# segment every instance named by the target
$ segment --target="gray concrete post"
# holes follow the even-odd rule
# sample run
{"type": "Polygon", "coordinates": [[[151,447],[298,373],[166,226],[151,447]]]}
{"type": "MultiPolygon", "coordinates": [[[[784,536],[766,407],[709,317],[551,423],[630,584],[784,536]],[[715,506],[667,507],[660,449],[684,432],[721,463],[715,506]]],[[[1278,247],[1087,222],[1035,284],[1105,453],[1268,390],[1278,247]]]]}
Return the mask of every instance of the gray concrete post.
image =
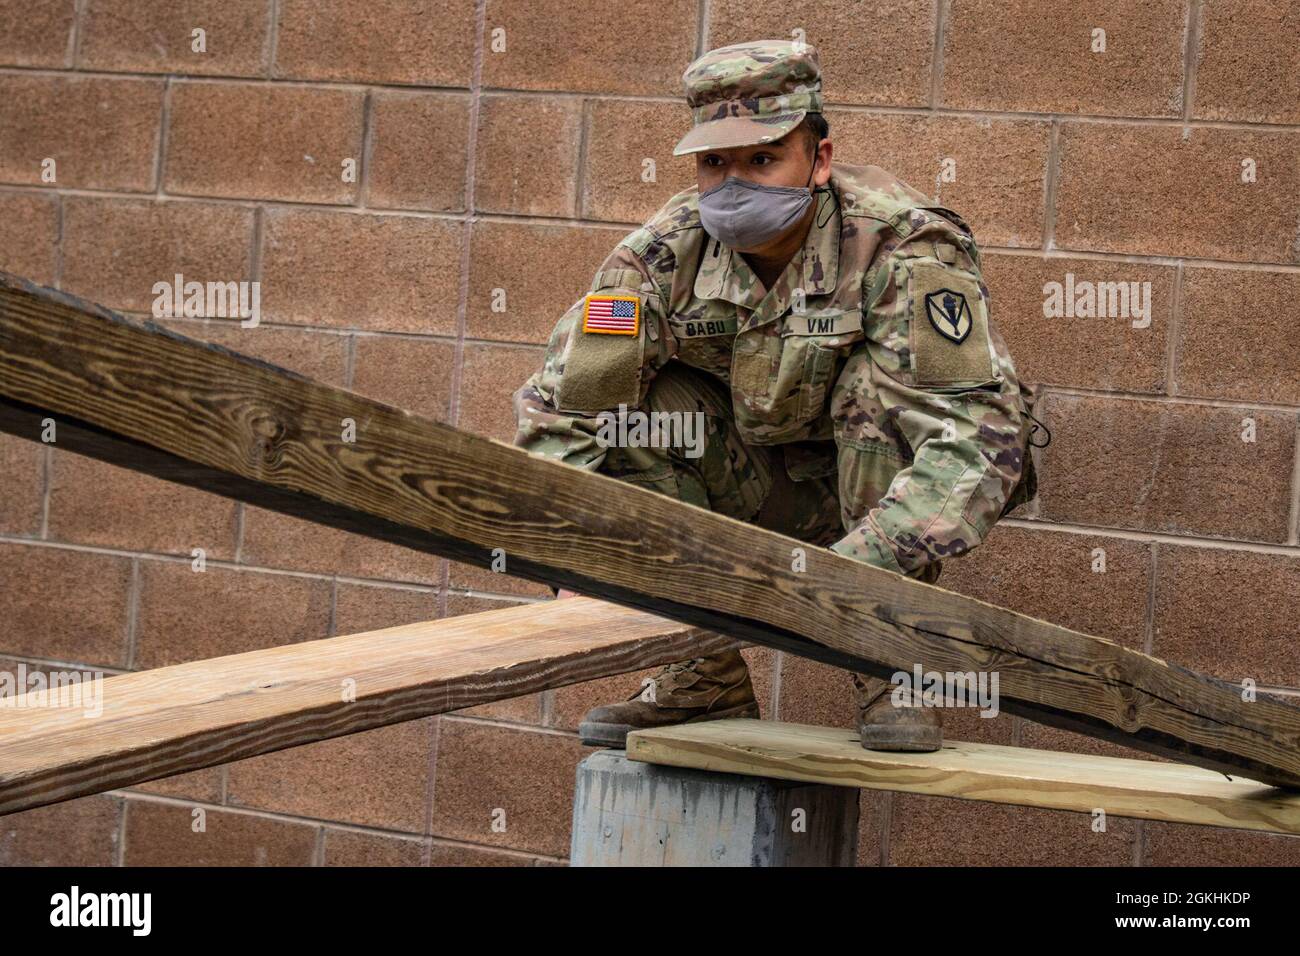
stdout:
{"type": "Polygon", "coordinates": [[[629,761],[622,750],[604,750],[587,757],[578,765],[570,859],[572,866],[854,866],[857,841],[859,793],[858,789],[711,772],[629,761]]]}

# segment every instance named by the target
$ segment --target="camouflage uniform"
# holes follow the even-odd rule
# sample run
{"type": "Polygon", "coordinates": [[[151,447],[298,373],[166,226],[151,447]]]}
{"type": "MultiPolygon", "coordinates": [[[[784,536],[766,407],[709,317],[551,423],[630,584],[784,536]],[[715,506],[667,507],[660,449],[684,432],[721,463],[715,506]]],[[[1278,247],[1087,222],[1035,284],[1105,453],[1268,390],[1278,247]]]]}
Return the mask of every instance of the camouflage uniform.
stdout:
{"type": "MultiPolygon", "coordinates": [[[[596,272],[589,291],[562,316],[550,337],[543,368],[516,393],[517,445],[568,464],[642,484],[692,503],[780,530],[873,565],[934,581],[942,561],[976,547],[1015,497],[1025,498],[1029,420],[1014,364],[992,322],[976,243],[962,219],[879,168],[833,163],[830,184],[817,192],[814,220],[803,247],[767,290],[743,257],[708,234],[700,223],[697,186],[678,192],[650,220],[621,240],[596,272]],[[689,460],[679,449],[603,447],[597,414],[620,406],[645,410],[699,410],[708,424],[704,457],[689,460]],[[593,296],[636,298],[639,320],[636,335],[584,331],[584,307],[593,296]]],[[[697,123],[677,152],[756,142],[756,134],[778,140],[821,106],[815,50],[773,40],[716,50],[691,66],[685,80],[697,123]],[[708,137],[700,132],[721,116],[723,127],[708,137]],[[782,64],[782,72],[761,74],[764,61],[782,64]],[[749,86],[726,86],[737,75],[749,86]]]]}

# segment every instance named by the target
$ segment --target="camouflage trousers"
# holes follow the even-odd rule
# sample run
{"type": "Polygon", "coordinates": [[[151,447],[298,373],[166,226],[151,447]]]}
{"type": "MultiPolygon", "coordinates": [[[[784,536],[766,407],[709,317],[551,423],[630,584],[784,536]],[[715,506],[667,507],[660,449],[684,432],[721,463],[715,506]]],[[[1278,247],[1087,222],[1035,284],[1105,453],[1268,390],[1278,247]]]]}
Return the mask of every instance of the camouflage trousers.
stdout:
{"type": "Polygon", "coordinates": [[[702,434],[695,435],[695,458],[678,442],[669,447],[610,447],[601,472],[689,503],[820,546],[828,546],[844,535],[834,475],[795,482],[788,475],[782,446],[746,445],[735,426],[729,389],[715,378],[674,360],[659,371],[650,388],[644,409],[652,414],[696,415],[695,421],[702,422],[702,434]]]}
{"type": "MultiPolygon", "coordinates": [[[[663,367],[651,384],[644,410],[653,413],[699,414],[703,420],[702,440],[693,450],[703,452],[692,458],[680,444],[667,447],[609,447],[602,473],[757,526],[782,533],[815,546],[828,547],[846,534],[835,474],[795,481],[788,475],[783,446],[746,444],[736,428],[729,389],[715,378],[674,360],[663,367]]],[[[854,674],[854,682],[860,692],[877,690],[884,682],[854,674]]],[[[932,584],[939,577],[939,563],[925,565],[916,576],[932,584]]]]}

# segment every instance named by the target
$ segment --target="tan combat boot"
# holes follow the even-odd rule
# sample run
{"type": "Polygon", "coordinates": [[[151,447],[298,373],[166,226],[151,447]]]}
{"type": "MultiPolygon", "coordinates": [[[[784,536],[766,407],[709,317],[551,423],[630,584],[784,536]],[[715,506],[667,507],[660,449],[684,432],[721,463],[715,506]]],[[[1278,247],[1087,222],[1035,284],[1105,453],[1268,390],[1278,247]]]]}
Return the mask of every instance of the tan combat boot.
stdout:
{"type": "Polygon", "coordinates": [[[596,707],[586,714],[579,725],[579,737],[587,745],[625,748],[628,731],[699,721],[739,717],[758,718],[760,713],[746,664],[738,649],[715,655],[667,665],[654,676],[643,680],[641,689],[626,702],[596,707]]]}
{"type": "MultiPolygon", "coordinates": [[[[863,747],[870,750],[924,752],[938,751],[942,744],[942,720],[937,708],[920,706],[919,701],[911,705],[897,706],[893,700],[894,685],[885,680],[853,673],[852,677],[857,693],[857,726],[863,747]]],[[[912,699],[910,690],[905,693],[912,699]]]]}

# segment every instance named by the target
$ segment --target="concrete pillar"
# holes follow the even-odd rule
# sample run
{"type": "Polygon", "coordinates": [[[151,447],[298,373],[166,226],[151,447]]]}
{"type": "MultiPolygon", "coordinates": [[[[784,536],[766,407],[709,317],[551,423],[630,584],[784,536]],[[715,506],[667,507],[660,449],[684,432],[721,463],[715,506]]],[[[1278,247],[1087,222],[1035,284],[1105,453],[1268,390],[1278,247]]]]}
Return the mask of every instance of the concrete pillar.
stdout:
{"type": "Polygon", "coordinates": [[[802,783],[665,766],[629,761],[622,750],[604,750],[587,757],[578,765],[570,861],[572,866],[853,866],[856,854],[859,791],[855,788],[802,783]]]}

